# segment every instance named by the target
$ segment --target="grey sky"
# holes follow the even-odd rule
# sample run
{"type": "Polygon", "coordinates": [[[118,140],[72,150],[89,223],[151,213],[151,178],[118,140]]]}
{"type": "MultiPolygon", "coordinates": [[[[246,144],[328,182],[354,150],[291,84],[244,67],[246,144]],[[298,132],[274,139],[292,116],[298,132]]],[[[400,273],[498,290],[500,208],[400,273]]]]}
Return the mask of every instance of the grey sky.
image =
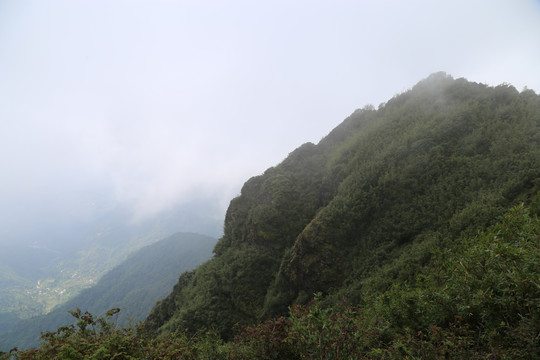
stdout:
{"type": "Polygon", "coordinates": [[[46,208],[52,221],[63,212],[72,212],[77,205],[72,194],[89,191],[103,192],[116,201],[133,206],[135,217],[151,214],[200,195],[217,197],[224,209],[246,179],[280,162],[292,150],[306,141],[317,142],[355,109],[368,104],[378,105],[436,71],[493,85],[508,81],[519,90],[526,86],[540,92],[540,2],[531,0],[387,1],[290,1],[29,0],[1,0],[0,5],[0,214],[0,227],[32,221],[46,208]]]}

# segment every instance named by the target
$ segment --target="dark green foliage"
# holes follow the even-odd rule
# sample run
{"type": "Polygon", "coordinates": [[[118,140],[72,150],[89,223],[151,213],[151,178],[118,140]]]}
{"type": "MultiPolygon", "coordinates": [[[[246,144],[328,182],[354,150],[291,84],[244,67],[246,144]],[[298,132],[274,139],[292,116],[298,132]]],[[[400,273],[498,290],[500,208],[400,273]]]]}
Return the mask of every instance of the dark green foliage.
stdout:
{"type": "Polygon", "coordinates": [[[235,324],[249,323],[256,319],[257,311],[262,305],[266,288],[265,284],[270,281],[268,267],[274,266],[271,256],[264,248],[257,251],[252,246],[245,249],[231,249],[223,256],[202,265],[193,272],[183,274],[171,295],[158,303],[146,321],[149,329],[155,329],[154,325],[155,319],[168,319],[168,323],[162,330],[166,332],[173,332],[177,329],[187,329],[191,330],[206,329],[216,329],[225,339],[231,335],[230,330],[235,324]],[[226,263],[223,259],[234,259],[226,263]],[[231,308],[237,310],[231,313],[231,308]],[[182,291],[177,293],[180,286],[182,291]],[[177,308],[180,303],[182,307],[177,308]]]}
{"type": "Polygon", "coordinates": [[[252,324],[260,318],[268,288],[274,279],[284,252],[295,237],[307,224],[324,202],[319,190],[321,181],[320,155],[313,144],[305,144],[294,152],[279,167],[268,169],[264,175],[250,179],[243,187],[241,196],[232,200],[226,216],[224,235],[215,248],[215,257],[197,269],[194,273],[182,277],[172,293],[158,304],[147,319],[147,327],[155,332],[161,327],[161,331],[168,332],[181,328],[193,330],[204,329],[216,329],[225,339],[232,336],[231,329],[236,324],[252,324]]]}
{"type": "Polygon", "coordinates": [[[540,97],[530,91],[519,92],[509,85],[490,87],[437,73],[422,81],[409,91],[394,97],[376,111],[372,106],[356,111],[318,144],[305,144],[293,152],[281,164],[246,182],[239,197],[232,200],[226,216],[224,235],[215,247],[215,257],[180,281],[171,294],[157,305],[145,323],[151,333],[169,333],[178,329],[215,329],[224,339],[231,339],[234,325],[250,325],[277,315],[285,315],[290,305],[309,302],[315,292],[321,292],[327,305],[335,304],[343,297],[356,305],[366,302],[365,288],[380,292],[387,290],[396,282],[413,281],[430,260],[433,248],[450,248],[462,235],[473,235],[487,226],[508,207],[535,194],[540,187],[540,97]]]}
{"type": "Polygon", "coordinates": [[[293,305],[287,318],[281,317],[244,330],[231,346],[232,358],[291,359],[395,359],[411,358],[432,359],[448,358],[453,359],[537,359],[540,355],[540,243],[540,220],[522,206],[518,206],[507,213],[490,229],[475,236],[457,241],[452,248],[436,254],[412,283],[397,283],[383,293],[373,293],[363,307],[353,307],[343,304],[326,307],[322,305],[320,294],[309,307],[293,305]]]}
{"type": "Polygon", "coordinates": [[[216,358],[291,358],[349,359],[354,358],[534,358],[538,353],[538,273],[538,197],[534,196],[540,189],[540,97],[529,90],[520,93],[508,85],[490,87],[436,73],[375,110],[371,106],[355,112],[317,145],[308,143],[295,150],[282,163],[245,183],[240,196],[232,200],[225,219],[224,235],[214,248],[214,257],[194,270],[183,274],[170,294],[155,306],[145,322],[145,335],[153,345],[142,345],[151,355],[166,358],[193,358],[194,354],[211,354],[216,358]],[[530,203],[532,215],[522,207],[516,208],[489,231],[481,233],[511,206],[521,202],[530,203]],[[321,293],[316,302],[306,307],[315,293],[321,293]]]}
{"type": "Polygon", "coordinates": [[[76,324],[60,327],[57,331],[42,333],[42,343],[40,347],[6,354],[6,359],[10,356],[20,360],[59,359],[73,360],[82,359],[108,360],[113,359],[121,360],[136,359],[182,359],[186,360],[205,359],[225,359],[221,341],[215,333],[202,333],[192,336],[184,332],[177,332],[166,338],[154,339],[149,338],[143,330],[142,323],[127,327],[119,327],[115,319],[120,309],[110,309],[104,316],[96,317],[92,314],[77,309],[69,312],[76,320],[76,324]]]}
{"type": "Polygon", "coordinates": [[[77,323],[42,335],[43,343],[39,348],[11,353],[17,359],[244,359],[516,359],[537,359],[540,355],[540,220],[523,205],[511,209],[491,228],[472,237],[457,240],[450,249],[436,252],[413,282],[395,283],[389,290],[373,293],[363,306],[352,306],[344,302],[329,307],[324,305],[322,294],[318,293],[309,305],[295,305],[290,308],[287,317],[281,316],[251,327],[239,329],[239,334],[230,342],[224,343],[216,332],[195,332],[177,331],[150,339],[141,324],[121,329],[112,322],[119,309],[111,309],[102,319],[78,310],[70,312],[78,319],[77,323]]]}
{"type": "Polygon", "coordinates": [[[440,331],[436,327],[450,336],[461,337],[462,343],[453,345],[464,352],[462,357],[470,357],[475,353],[497,353],[504,358],[537,358],[540,354],[540,340],[537,336],[540,330],[540,220],[521,206],[513,209],[502,217],[500,222],[487,231],[472,238],[462,240],[453,248],[438,254],[423,274],[417,278],[414,287],[407,284],[396,284],[374,302],[375,309],[389,325],[385,330],[397,333],[404,337],[413,331],[423,335],[440,331]]]}
{"type": "Polygon", "coordinates": [[[286,279],[277,282],[288,285],[297,293],[330,292],[347,280],[351,283],[363,277],[375,267],[387,262],[405,245],[434,231],[443,231],[450,239],[485,225],[518,197],[533,189],[540,174],[540,153],[538,143],[539,103],[536,97],[534,104],[525,103],[515,89],[504,86],[493,88],[435,76],[420,83],[411,91],[393,99],[376,114],[371,114],[371,123],[367,124],[364,116],[362,130],[351,136],[350,146],[356,152],[340,171],[345,174],[336,196],[317,215],[298,237],[280,275],[286,279]],[[463,93],[473,94],[477,97],[462,97],[463,93]]]}
{"type": "Polygon", "coordinates": [[[76,320],[76,324],[61,327],[55,332],[42,333],[42,345],[38,348],[19,352],[15,354],[16,359],[128,359],[144,358],[143,346],[146,342],[142,336],[141,327],[131,328],[118,328],[112,320],[120,309],[109,310],[104,317],[95,318],[92,314],[77,309],[69,312],[76,320]]]}

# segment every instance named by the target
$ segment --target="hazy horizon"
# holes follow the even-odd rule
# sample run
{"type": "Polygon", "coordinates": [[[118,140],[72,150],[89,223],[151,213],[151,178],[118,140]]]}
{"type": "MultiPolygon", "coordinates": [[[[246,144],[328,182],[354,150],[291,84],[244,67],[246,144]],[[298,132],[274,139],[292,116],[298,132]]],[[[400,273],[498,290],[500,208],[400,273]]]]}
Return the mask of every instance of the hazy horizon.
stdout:
{"type": "Polygon", "coordinates": [[[222,217],[230,200],[239,193],[243,182],[277,164],[304,142],[317,142],[355,110],[371,103],[376,107],[434,72],[443,71],[455,77],[492,85],[509,82],[520,91],[525,87],[540,93],[540,1],[380,1],[371,3],[354,1],[150,1],[5,0],[0,3],[0,133],[2,173],[0,180],[0,241],[18,241],[17,234],[31,228],[48,229],[93,216],[92,203],[100,199],[110,207],[121,206],[128,209],[133,219],[142,219],[199,199],[211,199],[218,204],[209,216],[222,217]]]}

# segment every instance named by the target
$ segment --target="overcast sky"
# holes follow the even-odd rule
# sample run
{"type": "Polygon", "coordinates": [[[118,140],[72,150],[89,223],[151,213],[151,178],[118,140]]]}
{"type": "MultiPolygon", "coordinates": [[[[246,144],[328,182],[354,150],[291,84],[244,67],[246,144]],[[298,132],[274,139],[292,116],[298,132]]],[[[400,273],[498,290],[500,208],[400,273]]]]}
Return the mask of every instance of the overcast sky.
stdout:
{"type": "Polygon", "coordinates": [[[356,109],[369,104],[378,105],[436,71],[492,85],[508,82],[520,90],[525,86],[540,92],[540,0],[366,1],[283,1],[45,0],[0,0],[0,227],[34,221],[46,209],[52,221],[77,206],[78,193],[100,193],[132,208],[134,216],[145,216],[199,196],[216,196],[223,211],[247,179],[280,162],[301,143],[318,141],[356,109]]]}

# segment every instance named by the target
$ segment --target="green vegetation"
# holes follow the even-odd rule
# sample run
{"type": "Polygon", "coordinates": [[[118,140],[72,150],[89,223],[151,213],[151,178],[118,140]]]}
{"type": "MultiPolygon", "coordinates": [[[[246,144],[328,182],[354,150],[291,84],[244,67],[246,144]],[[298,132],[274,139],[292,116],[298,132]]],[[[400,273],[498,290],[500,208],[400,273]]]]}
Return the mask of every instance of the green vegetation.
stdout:
{"type": "Polygon", "coordinates": [[[224,234],[216,246],[214,258],[192,272],[183,275],[171,294],[156,305],[146,321],[147,329],[156,334],[166,334],[183,328],[195,332],[202,329],[214,329],[226,340],[231,339],[234,325],[249,326],[272,317],[286,314],[290,305],[309,303],[314,293],[322,292],[325,304],[332,305],[344,299],[355,305],[365,301],[365,287],[385,291],[394,284],[413,279],[429,260],[433,248],[448,249],[461,235],[471,235],[489,225],[511,205],[525,200],[540,189],[540,97],[528,89],[520,93],[509,85],[490,87],[437,73],[422,81],[410,90],[393,98],[376,110],[369,106],[356,111],[318,144],[305,144],[294,151],[280,164],[246,182],[239,197],[232,200],[225,219],[224,234]]]}
{"type": "MultiPolygon", "coordinates": [[[[537,359],[540,355],[540,225],[538,214],[521,205],[511,209],[493,226],[473,237],[458,239],[450,249],[435,252],[432,258],[411,283],[394,284],[390,289],[371,295],[361,307],[343,303],[328,307],[323,305],[322,294],[318,294],[310,304],[292,306],[287,317],[282,316],[242,330],[232,341],[226,343],[214,332],[200,332],[192,334],[180,330],[157,338],[150,338],[141,325],[120,329],[112,321],[119,309],[110,310],[104,318],[95,319],[92,315],[78,310],[72,312],[79,323],[43,335],[43,343],[40,348],[11,353],[17,359],[282,359],[502,359],[537,359]]],[[[535,200],[540,202],[540,193],[535,200]]]]}
{"type": "MultiPolygon", "coordinates": [[[[134,224],[127,209],[119,206],[114,206],[95,193],[88,199],[81,200],[81,208],[74,210],[92,213],[87,220],[66,225],[67,229],[33,234],[29,239],[18,241],[11,240],[0,244],[0,253],[4,255],[0,267],[0,313],[10,313],[22,319],[46,314],[58,305],[64,303],[83,290],[94,286],[103,275],[126,259],[128,255],[141,248],[166,237],[180,229],[186,229],[216,236],[221,235],[222,223],[214,217],[218,210],[214,200],[200,198],[134,224]],[[86,203],[92,203],[91,209],[85,208],[86,203]]],[[[12,234],[12,238],[17,239],[17,234],[12,234]]]]}
{"type": "Polygon", "coordinates": [[[21,358],[58,357],[85,358],[125,358],[300,359],[527,358],[539,358],[540,255],[539,250],[540,170],[540,96],[529,90],[519,91],[508,85],[490,87],[436,73],[375,109],[371,105],[355,112],[316,145],[307,143],[292,152],[282,163],[247,181],[238,197],[232,200],[225,218],[224,234],[214,248],[214,257],[193,270],[183,273],[171,292],[153,308],[143,325],[122,329],[103,323],[101,331],[87,333],[80,327],[49,334],[40,348],[16,354],[21,358]]]}
{"type": "Polygon", "coordinates": [[[41,331],[53,329],[68,323],[72,320],[68,312],[76,307],[98,315],[105,314],[110,308],[121,308],[123,312],[116,316],[117,325],[127,325],[131,322],[143,321],[157,301],[166,296],[171,290],[182,272],[192,269],[211,257],[216,240],[203,235],[191,233],[178,233],[167,238],[145,247],[132,254],[121,264],[105,274],[95,286],[85,290],[74,298],[59,306],[46,315],[24,320],[13,326],[4,330],[11,330],[10,332],[0,333],[0,348],[27,347],[38,345],[41,331]]]}

